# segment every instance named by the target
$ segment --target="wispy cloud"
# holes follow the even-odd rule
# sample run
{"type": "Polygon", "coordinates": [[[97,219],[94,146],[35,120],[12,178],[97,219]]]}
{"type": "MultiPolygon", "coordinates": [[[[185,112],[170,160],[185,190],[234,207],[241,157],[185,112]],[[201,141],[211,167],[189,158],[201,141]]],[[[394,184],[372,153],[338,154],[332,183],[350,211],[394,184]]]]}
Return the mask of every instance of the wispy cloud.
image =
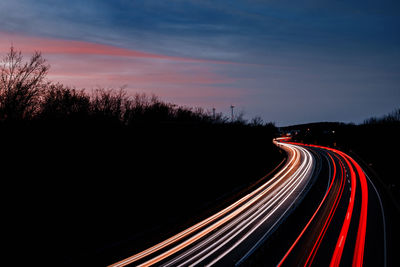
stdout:
{"type": "Polygon", "coordinates": [[[97,55],[112,56],[129,57],[151,59],[160,59],[174,61],[182,61],[199,62],[221,64],[232,63],[222,61],[198,59],[193,58],[169,56],[160,54],[150,53],[117,47],[115,46],[100,44],[90,42],[41,37],[37,37],[5,32],[0,32],[0,37],[2,41],[0,44],[0,51],[4,52],[9,49],[9,47],[15,43],[18,44],[19,49],[25,52],[32,52],[38,50],[46,54],[82,55],[97,55]]]}

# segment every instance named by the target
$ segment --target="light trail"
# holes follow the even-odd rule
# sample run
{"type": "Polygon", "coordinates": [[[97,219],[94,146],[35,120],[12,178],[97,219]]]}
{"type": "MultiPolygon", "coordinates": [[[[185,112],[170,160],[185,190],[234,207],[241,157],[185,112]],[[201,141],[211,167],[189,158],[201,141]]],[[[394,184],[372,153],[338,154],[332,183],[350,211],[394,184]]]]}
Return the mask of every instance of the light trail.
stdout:
{"type": "MultiPolygon", "coordinates": [[[[258,201],[265,197],[267,193],[271,191],[271,195],[277,191],[272,191],[274,187],[278,185],[287,177],[284,175],[278,179],[270,186],[247,202],[245,205],[236,210],[231,214],[212,225],[194,236],[175,247],[160,255],[150,260],[139,266],[149,266],[158,262],[177,252],[191,244],[197,241],[213,231],[217,230],[217,228],[221,226],[237,216],[246,209],[254,205],[258,201]]],[[[296,159],[296,163],[300,162],[300,153],[298,153],[298,157],[296,159]]],[[[293,146],[286,145],[289,149],[293,149],[293,146]]],[[[305,166],[304,162],[301,166],[305,166]]],[[[292,169],[296,164],[290,168],[292,169]]],[[[277,187],[280,188],[284,185],[277,187]]],[[[298,169],[295,173],[299,171],[298,169]]]]}
{"type": "MultiPolygon", "coordinates": [[[[324,224],[323,228],[319,235],[316,243],[315,243],[311,252],[309,255],[305,264],[306,266],[310,266],[312,263],[318,250],[321,243],[330,224],[335,213],[342,195],[344,188],[345,182],[344,171],[344,167],[341,161],[339,159],[339,161],[341,168],[341,179],[339,188],[339,194],[336,195],[334,202],[333,207],[330,211],[327,219],[324,224]]],[[[335,164],[332,158],[331,158],[335,168],[336,168],[335,164]]],[[[336,154],[335,157],[337,158],[336,154]]],[[[329,154],[328,155],[331,157],[329,154]]]]}
{"type": "Polygon", "coordinates": [[[278,179],[278,177],[286,175],[295,167],[299,160],[299,155],[298,151],[288,147],[288,150],[287,150],[289,157],[288,163],[270,180],[251,193],[245,196],[231,205],[221,211],[206,219],[183,231],[162,242],[130,257],[109,266],[115,267],[120,266],[125,266],[129,264],[133,263],[141,259],[159,251],[177,242],[194,233],[200,229],[208,225],[232,211],[244,203],[249,199],[258,193],[263,190],[278,179]]]}
{"type": "MultiPolygon", "coordinates": [[[[223,241],[222,246],[228,242],[242,231],[250,224],[260,217],[256,215],[262,214],[265,210],[270,208],[274,206],[279,199],[279,195],[274,195],[273,198],[268,200],[267,203],[262,202],[254,206],[248,211],[230,223],[210,238],[198,245],[204,246],[208,244],[222,234],[227,230],[232,227],[236,225],[236,227],[232,230],[225,236],[229,236],[229,238],[224,238],[219,239],[210,246],[207,247],[200,253],[203,254],[219,244],[223,241]]],[[[197,248],[193,249],[182,256],[184,256],[200,248],[195,247],[197,248]]],[[[189,260],[179,265],[180,266],[185,265],[189,260]]],[[[166,266],[173,264],[175,262],[169,262],[166,266]]],[[[202,260],[212,254],[212,253],[206,255],[202,260]]],[[[278,194],[286,193],[288,191],[284,192],[280,191],[278,194]]],[[[286,187],[281,190],[288,190],[286,187]]],[[[222,247],[220,245],[218,248],[222,247]]],[[[193,263],[196,264],[197,262],[193,263]]]]}
{"type": "MultiPolygon", "coordinates": [[[[330,267],[335,267],[340,265],[341,260],[352,218],[354,208],[356,193],[356,179],[359,179],[361,190],[361,206],[356,239],[356,244],[354,248],[352,266],[362,266],[364,253],[366,231],[368,200],[368,187],[366,177],[360,166],[348,155],[338,150],[330,148],[314,145],[309,145],[294,143],[290,143],[305,146],[314,147],[327,150],[333,152],[336,157],[340,156],[346,164],[350,171],[350,197],[348,203],[346,214],[336,244],[330,263],[330,267]]],[[[316,241],[315,242],[311,251],[308,255],[305,266],[310,266],[314,258],[332,219],[342,195],[343,190],[341,189],[336,197],[334,202],[316,241]]],[[[321,206],[320,205],[295,241],[281,260],[278,266],[281,266],[298,242],[317,214],[321,206]]],[[[324,201],[327,194],[325,194],[323,201],[324,201]]],[[[343,184],[345,180],[343,176],[343,184]]]]}
{"type": "MultiPolygon", "coordinates": [[[[249,207],[262,197],[266,192],[270,191],[270,188],[268,188],[260,194],[256,196],[244,205],[230,214],[226,217],[221,219],[209,227],[187,240],[173,248],[154,258],[138,266],[149,266],[154,264],[164,259],[181,250],[191,244],[192,244],[213,231],[227,222],[236,216],[249,207]]],[[[274,182],[274,185],[283,179],[284,176],[274,182]]],[[[300,161],[300,155],[296,159],[296,163],[300,161]]],[[[293,166],[288,170],[290,170],[295,166],[293,166]]]]}
{"type": "MultiPolygon", "coordinates": [[[[304,171],[300,166],[299,170],[303,170],[301,174],[291,176],[296,177],[296,181],[293,177],[294,182],[284,188],[286,190],[279,192],[277,192],[274,197],[277,200],[283,196],[285,197],[278,202],[276,201],[266,204],[264,208],[259,212],[260,216],[253,216],[252,220],[247,219],[247,224],[243,226],[239,225],[237,227],[237,232],[224,242],[215,249],[211,251],[206,255],[202,258],[191,265],[192,266],[199,263],[214,253],[220,248],[231,240],[241,232],[245,230],[249,225],[257,220],[259,222],[249,231],[242,237],[231,246],[227,249],[210,263],[205,266],[213,265],[230,252],[234,249],[247,238],[278,210],[281,206],[293,193],[297,189],[301,183],[307,176],[308,172],[312,166],[311,160],[308,160],[307,165],[304,171]],[[263,212],[271,208],[273,209],[269,213],[262,218],[263,212]]],[[[308,151],[304,151],[309,154],[310,159],[311,159],[311,155],[308,151]]],[[[291,206],[290,206],[285,210],[287,211],[291,206]]],[[[294,203],[295,201],[291,202],[294,203]]],[[[281,217],[285,214],[284,213],[281,217]]]]}
{"type": "Polygon", "coordinates": [[[360,183],[361,187],[361,209],[358,227],[355,250],[354,250],[352,266],[362,266],[364,253],[366,230],[367,217],[368,199],[368,190],[366,178],[361,168],[351,157],[346,154],[342,152],[337,150],[331,149],[342,156],[345,160],[347,164],[350,168],[352,189],[349,204],[347,215],[344,222],[333,256],[331,260],[330,266],[339,266],[344,246],[343,242],[344,243],[346,239],[354,205],[354,202],[356,187],[355,183],[356,177],[356,171],[359,178],[360,183]],[[353,167],[354,165],[356,170],[355,171],[353,167]]]}
{"type": "Polygon", "coordinates": [[[356,188],[356,176],[354,170],[351,165],[347,158],[343,158],[346,162],[347,166],[351,167],[350,168],[351,184],[351,194],[348,207],[346,212],[347,216],[346,216],[342,226],[336,246],[330,263],[330,267],[334,267],[339,266],[344,247],[344,242],[345,242],[350,225],[352,212],[353,212],[354,203],[356,188]]]}
{"type": "MultiPolygon", "coordinates": [[[[237,266],[239,265],[253,253],[262,243],[273,228],[274,227],[281,221],[288,210],[289,208],[275,221],[275,223],[270,228],[253,246],[240,260],[236,262],[235,266],[237,266]]],[[[298,202],[299,195],[294,202],[293,201],[291,207],[297,200],[298,202]]],[[[304,187],[303,190],[304,192],[304,187]]]]}
{"type": "Polygon", "coordinates": [[[349,158],[356,168],[358,176],[360,181],[362,194],[361,211],[358,229],[356,243],[353,260],[352,266],[362,266],[363,262],[364,250],[365,245],[366,227],[367,221],[368,199],[368,187],[365,175],[361,168],[351,157],[347,156],[349,158]]]}
{"type": "MultiPolygon", "coordinates": [[[[157,252],[161,252],[138,266],[149,266],[164,260],[196,243],[205,245],[217,238],[215,232],[225,237],[218,239],[214,246],[202,251],[199,255],[203,255],[219,244],[218,249],[241,233],[252,223],[268,210],[273,208],[277,205],[275,212],[287,198],[281,197],[285,194],[292,194],[295,190],[294,186],[298,186],[301,181],[297,177],[306,166],[312,164],[312,156],[306,151],[295,147],[291,145],[286,144],[282,146],[287,152],[289,156],[289,160],[285,166],[267,182],[255,190],[226,208],[212,216],[166,240],[144,251],[116,263],[110,266],[124,266],[135,262],[146,257],[151,256],[157,252]],[[172,244],[176,245],[168,249],[172,244]],[[304,158],[302,163],[301,161],[302,156],[304,158]]],[[[192,248],[183,253],[184,257],[189,253],[196,252],[192,248]]],[[[176,259],[177,262],[182,259],[179,255],[176,259]]]]}
{"type": "Polygon", "coordinates": [[[284,167],[269,180],[253,191],[224,209],[164,241],[143,251],[109,266],[117,267],[135,263],[139,266],[150,266],[154,264],[161,264],[165,266],[192,266],[196,265],[209,266],[213,265],[230,255],[237,255],[233,259],[237,264],[241,263],[259,247],[264,241],[280,224],[301,200],[306,187],[310,182],[315,165],[315,160],[309,151],[313,147],[325,152],[328,163],[330,176],[326,190],[317,208],[307,223],[281,260],[277,266],[281,266],[306,234],[311,227],[319,227],[304,259],[304,266],[311,266],[334,216],[339,205],[345,205],[346,210],[332,255],[330,262],[330,267],[335,267],[340,265],[350,226],[358,222],[352,261],[352,266],[361,266],[363,262],[366,232],[368,201],[368,186],[366,177],[360,166],[348,155],[338,150],[321,146],[300,144],[287,142],[289,138],[274,139],[274,143],[284,149],[288,155],[288,159],[284,167]],[[356,193],[360,190],[361,200],[360,216],[358,221],[353,220],[356,193]],[[346,185],[350,195],[349,199],[343,199],[343,193],[346,185]],[[345,167],[349,170],[350,176],[348,182],[345,173],[345,167]],[[360,183],[360,189],[357,189],[357,178],[360,183]],[[335,164],[335,157],[339,165],[335,164]],[[333,173],[331,179],[331,169],[333,173]]]}
{"type": "Polygon", "coordinates": [[[330,192],[334,182],[335,182],[336,176],[336,167],[332,158],[329,154],[328,154],[334,165],[333,171],[334,169],[333,177],[328,189],[325,194],[317,209],[312,216],[306,225],[303,229],[300,234],[296,239],[284,256],[278,264],[278,266],[282,266],[283,263],[292,251],[299,241],[302,236],[303,236],[305,232],[316,216],[322,206],[325,202],[327,197],[330,192]]]}

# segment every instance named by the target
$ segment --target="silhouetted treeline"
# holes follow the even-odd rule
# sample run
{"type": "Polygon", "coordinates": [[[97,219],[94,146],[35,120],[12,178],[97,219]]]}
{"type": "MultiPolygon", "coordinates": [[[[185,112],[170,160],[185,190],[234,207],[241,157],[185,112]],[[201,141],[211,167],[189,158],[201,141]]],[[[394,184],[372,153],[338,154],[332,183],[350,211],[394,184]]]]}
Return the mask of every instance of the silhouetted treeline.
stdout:
{"type": "Polygon", "coordinates": [[[295,140],[307,143],[320,144],[341,148],[348,152],[351,151],[359,156],[371,168],[377,172],[386,185],[393,192],[400,204],[400,181],[397,172],[397,158],[394,153],[400,149],[400,109],[397,109],[392,112],[381,117],[374,117],[367,119],[362,123],[358,125],[351,123],[350,124],[331,122],[313,123],[301,125],[296,125],[282,128],[283,132],[291,132],[295,140]]]}
{"type": "Polygon", "coordinates": [[[397,109],[390,113],[381,117],[375,118],[377,117],[372,117],[370,118],[365,120],[363,124],[366,125],[387,124],[385,125],[399,125],[400,123],[400,108],[397,109]]]}
{"type": "Polygon", "coordinates": [[[200,108],[183,107],[161,101],[158,97],[141,94],[129,95],[123,90],[97,89],[89,92],[46,81],[49,66],[39,53],[35,53],[30,60],[24,62],[21,54],[12,49],[1,64],[0,91],[0,137],[2,141],[0,167],[6,207],[5,215],[10,223],[6,227],[10,236],[9,247],[18,246],[16,259],[28,254],[30,265],[49,263],[58,266],[103,266],[154,244],[212,214],[232,201],[234,197],[270,171],[284,159],[284,155],[271,142],[278,131],[272,123],[264,123],[258,117],[247,123],[240,115],[234,121],[220,113],[213,114],[200,108]]]}
{"type": "MultiPolygon", "coordinates": [[[[201,108],[194,108],[179,106],[162,101],[154,95],[137,94],[129,97],[123,89],[115,90],[97,89],[88,94],[86,91],[68,87],[58,83],[52,83],[45,80],[50,67],[38,51],[25,63],[22,54],[11,47],[10,52],[4,57],[0,75],[0,120],[1,124],[28,125],[60,125],[77,126],[88,125],[132,127],[142,124],[167,123],[192,124],[229,124],[253,126],[264,126],[263,121],[256,116],[249,124],[241,116],[237,116],[233,122],[221,113],[212,114],[201,108]]],[[[267,127],[275,128],[270,122],[267,127]]]]}
{"type": "MultiPolygon", "coordinates": [[[[273,124],[253,123],[247,123],[245,120],[239,119],[232,121],[220,113],[215,114],[215,116],[201,108],[193,108],[180,106],[162,101],[154,95],[149,96],[145,94],[138,93],[133,96],[127,96],[127,92],[122,89],[117,90],[109,89],[97,89],[89,93],[83,90],[66,87],[61,84],[53,84],[47,83],[37,95],[38,100],[20,103],[17,101],[24,98],[17,98],[12,101],[0,99],[2,108],[0,120],[4,124],[39,126],[51,125],[54,126],[60,125],[77,126],[113,126],[127,128],[143,125],[158,124],[186,124],[190,125],[197,124],[231,124],[245,126],[265,126],[274,128],[273,124]],[[23,111],[15,113],[15,107],[23,111]]],[[[17,87],[13,90],[20,90],[17,87]]]]}

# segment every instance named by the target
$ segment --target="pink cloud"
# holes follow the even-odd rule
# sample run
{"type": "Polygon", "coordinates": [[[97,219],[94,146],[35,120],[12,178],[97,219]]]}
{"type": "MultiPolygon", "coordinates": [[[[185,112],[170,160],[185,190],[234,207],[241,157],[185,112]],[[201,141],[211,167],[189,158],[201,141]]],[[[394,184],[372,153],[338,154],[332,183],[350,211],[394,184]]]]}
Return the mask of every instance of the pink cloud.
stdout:
{"type": "Polygon", "coordinates": [[[9,50],[11,44],[18,45],[18,49],[27,53],[31,53],[38,50],[45,54],[83,55],[103,55],[129,57],[155,59],[161,59],[178,61],[205,62],[219,64],[233,64],[233,62],[229,62],[212,60],[206,60],[190,58],[169,56],[160,54],[143,52],[134,50],[121,48],[113,46],[89,42],[70,40],[29,36],[19,34],[3,32],[0,31],[0,38],[2,41],[0,44],[0,52],[5,52],[9,50]]]}
{"type": "Polygon", "coordinates": [[[163,98],[178,104],[197,105],[227,105],[230,99],[240,97],[242,91],[221,84],[233,84],[235,79],[219,74],[226,62],[220,62],[168,56],[166,55],[149,53],[99,44],[87,42],[35,37],[9,33],[0,32],[0,53],[5,54],[9,49],[12,43],[16,50],[20,50],[25,54],[29,54],[36,50],[41,51],[51,66],[49,80],[60,82],[66,85],[90,89],[99,86],[107,88],[117,88],[126,84],[128,93],[141,92],[154,93],[163,98]]]}
{"type": "Polygon", "coordinates": [[[45,54],[64,54],[68,55],[72,54],[79,55],[99,55],[120,56],[129,57],[148,58],[152,58],[187,61],[187,58],[172,57],[163,55],[148,53],[101,44],[80,41],[66,40],[50,38],[42,38],[30,36],[27,36],[11,33],[0,32],[0,37],[2,41],[0,45],[0,51],[3,52],[8,51],[11,44],[18,47],[19,50],[30,53],[39,50],[45,54]]]}

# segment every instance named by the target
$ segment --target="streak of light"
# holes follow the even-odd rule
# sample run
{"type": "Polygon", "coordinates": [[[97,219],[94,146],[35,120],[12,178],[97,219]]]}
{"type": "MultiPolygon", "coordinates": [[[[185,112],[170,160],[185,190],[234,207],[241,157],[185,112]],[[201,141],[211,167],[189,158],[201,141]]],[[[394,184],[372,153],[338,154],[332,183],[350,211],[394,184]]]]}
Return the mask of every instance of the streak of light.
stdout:
{"type": "Polygon", "coordinates": [[[365,175],[363,171],[356,161],[343,152],[335,149],[314,145],[304,145],[306,146],[317,147],[331,151],[341,156],[345,161],[350,170],[350,178],[351,182],[350,191],[350,197],[345,219],[342,226],[335,248],[330,264],[330,267],[336,267],[340,265],[340,263],[344,247],[351,221],[353,209],[354,209],[354,202],[356,190],[356,179],[358,175],[361,187],[361,208],[359,221],[356,240],[356,244],[354,250],[352,266],[362,266],[364,253],[366,230],[368,203],[368,187],[365,175]]]}
{"type": "Polygon", "coordinates": [[[137,261],[181,240],[209,225],[226,215],[227,216],[210,227],[186,241],[171,249],[152,259],[148,264],[153,264],[177,252],[208,233],[217,227],[223,224],[245,209],[260,197],[260,192],[264,193],[269,191],[268,187],[278,183],[287,175],[292,171],[295,166],[300,162],[300,153],[295,149],[288,145],[287,147],[290,160],[288,162],[275,176],[255,190],[234,203],[221,211],[189,228],[158,244],[128,258],[120,261],[114,264],[110,265],[114,267],[127,265],[137,261]]]}
{"type": "Polygon", "coordinates": [[[333,169],[334,170],[333,177],[328,189],[325,194],[322,200],[314,213],[306,225],[303,229],[300,234],[296,239],[284,256],[278,264],[278,266],[282,266],[283,263],[292,251],[303,235],[304,233],[308,228],[311,223],[314,219],[317,214],[324,203],[331,189],[336,177],[336,166],[332,157],[328,154],[333,163],[334,166],[333,169]]]}

